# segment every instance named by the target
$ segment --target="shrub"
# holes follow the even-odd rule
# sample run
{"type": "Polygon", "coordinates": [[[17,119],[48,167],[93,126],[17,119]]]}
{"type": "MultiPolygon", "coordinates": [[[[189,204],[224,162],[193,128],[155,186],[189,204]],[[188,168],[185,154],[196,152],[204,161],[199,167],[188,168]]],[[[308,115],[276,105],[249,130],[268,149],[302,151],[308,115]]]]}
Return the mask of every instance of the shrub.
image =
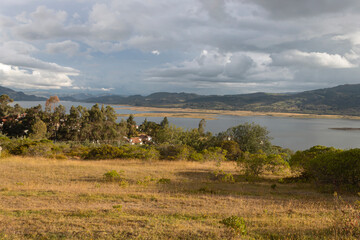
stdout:
{"type": "MultiPolygon", "coordinates": [[[[122,181],[123,179],[123,178],[116,170],[112,170],[107,172],[103,175],[105,181],[112,182],[118,181],[122,181]]],[[[119,172],[122,173],[124,172],[119,172]]]]}
{"type": "Polygon", "coordinates": [[[360,187],[360,149],[352,149],[344,151],[330,151],[322,154],[310,160],[306,165],[305,171],[314,179],[319,183],[325,183],[332,184],[336,186],[344,185],[349,184],[355,186],[360,187]]]}
{"type": "Polygon", "coordinates": [[[112,159],[121,157],[123,155],[123,151],[117,147],[110,145],[102,145],[98,147],[94,147],[90,148],[89,152],[84,156],[83,155],[84,159],[112,159]]]}
{"type": "Polygon", "coordinates": [[[232,174],[231,173],[227,173],[222,170],[217,170],[213,172],[214,179],[222,182],[234,183],[235,181],[235,180],[232,174]]]}
{"type": "Polygon", "coordinates": [[[175,145],[163,144],[158,147],[158,149],[160,153],[160,157],[161,159],[174,160],[187,160],[189,156],[191,151],[193,151],[191,148],[185,145],[175,145]]]}
{"type": "Polygon", "coordinates": [[[35,141],[28,139],[18,139],[7,145],[7,148],[10,154],[16,155],[29,156],[42,156],[47,157],[52,156],[52,149],[55,145],[49,140],[45,140],[35,141]]]}
{"type": "Polygon", "coordinates": [[[200,162],[204,160],[204,158],[203,154],[199,153],[194,151],[194,152],[191,153],[189,157],[189,160],[193,161],[197,161],[200,162]]]}
{"type": "Polygon", "coordinates": [[[226,160],[226,157],[227,151],[219,147],[211,147],[209,148],[204,150],[203,153],[204,159],[208,161],[216,161],[218,164],[218,166],[221,162],[226,160]]]}
{"type": "Polygon", "coordinates": [[[308,166],[307,166],[310,160],[325,153],[338,151],[338,150],[332,147],[327,147],[318,145],[312,147],[307,150],[302,151],[298,151],[293,155],[292,156],[289,161],[290,166],[294,169],[297,169],[306,170],[308,166]]]}
{"type": "Polygon", "coordinates": [[[147,148],[145,154],[142,159],[147,160],[158,160],[160,157],[160,152],[156,149],[153,147],[149,147],[151,148],[147,148]]]}
{"type": "Polygon", "coordinates": [[[239,235],[246,235],[247,233],[245,220],[241,217],[236,216],[233,216],[226,218],[219,222],[221,223],[232,230],[235,234],[239,235]]]}
{"type": "Polygon", "coordinates": [[[249,153],[245,153],[243,158],[239,160],[239,163],[242,163],[244,166],[246,175],[254,176],[258,176],[264,172],[264,170],[271,171],[274,173],[279,171],[283,169],[284,168],[288,167],[288,163],[283,159],[283,155],[281,154],[272,154],[268,155],[264,153],[261,149],[258,153],[253,154],[249,153]]]}
{"type": "Polygon", "coordinates": [[[226,140],[221,143],[221,148],[227,151],[227,152],[226,156],[227,160],[237,160],[241,157],[242,153],[242,151],[241,151],[238,143],[234,141],[230,140],[226,140]]]}
{"type": "Polygon", "coordinates": [[[124,154],[123,156],[127,158],[132,158],[148,160],[156,160],[160,158],[160,154],[158,150],[157,151],[154,147],[140,146],[123,146],[122,149],[124,149],[124,154]]]}
{"type": "Polygon", "coordinates": [[[166,178],[162,178],[158,180],[158,183],[161,184],[168,184],[172,181],[170,179],[166,178]]]}

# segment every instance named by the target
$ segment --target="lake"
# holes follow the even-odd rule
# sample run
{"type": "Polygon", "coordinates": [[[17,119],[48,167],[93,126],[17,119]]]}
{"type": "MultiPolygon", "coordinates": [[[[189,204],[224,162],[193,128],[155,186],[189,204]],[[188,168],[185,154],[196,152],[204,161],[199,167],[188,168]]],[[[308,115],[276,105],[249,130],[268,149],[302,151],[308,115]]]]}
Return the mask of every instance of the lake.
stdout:
{"type": "MultiPolygon", "coordinates": [[[[216,120],[206,120],[206,130],[215,134],[237,125],[247,122],[253,122],[266,127],[269,131],[272,138],[272,143],[279,146],[289,148],[293,150],[303,150],[311,147],[317,145],[331,146],[344,149],[360,147],[360,131],[349,131],[333,130],[328,128],[360,128],[360,120],[330,119],[308,119],[282,117],[260,116],[240,116],[218,115],[216,120]]],[[[168,117],[169,123],[186,129],[197,128],[200,119],[188,118],[174,118],[168,117]]],[[[90,109],[94,104],[92,103],[83,103],[77,102],[63,101],[59,103],[64,105],[68,112],[72,105],[76,106],[81,105],[90,109]]],[[[45,102],[19,101],[11,104],[17,103],[21,106],[27,108],[41,104],[43,107],[45,102]]],[[[146,111],[135,111],[124,109],[116,109],[117,113],[122,114],[131,114],[140,113],[146,111]]],[[[147,117],[148,120],[160,123],[163,117],[147,117]]],[[[135,120],[139,125],[144,121],[145,117],[136,117],[135,120]]]]}

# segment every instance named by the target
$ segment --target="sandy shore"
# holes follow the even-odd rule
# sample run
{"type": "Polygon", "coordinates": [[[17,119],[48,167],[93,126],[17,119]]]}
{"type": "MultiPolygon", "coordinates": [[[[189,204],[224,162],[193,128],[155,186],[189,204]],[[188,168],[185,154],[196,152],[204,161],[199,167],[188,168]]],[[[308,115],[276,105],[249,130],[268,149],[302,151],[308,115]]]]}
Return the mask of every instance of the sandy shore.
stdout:
{"type": "MultiPolygon", "coordinates": [[[[268,112],[237,111],[223,110],[207,110],[201,109],[179,108],[167,108],[145,107],[137,107],[131,106],[119,107],[115,106],[114,109],[125,109],[135,111],[147,111],[147,113],[142,113],[132,114],[136,117],[164,117],[189,118],[197,118],[201,119],[212,120],[217,119],[217,115],[247,116],[264,116],[281,117],[304,118],[332,119],[345,119],[360,120],[360,116],[334,115],[324,115],[310,114],[290,113],[268,112]]],[[[126,117],[130,114],[119,114],[118,116],[122,117],[126,117]]]]}

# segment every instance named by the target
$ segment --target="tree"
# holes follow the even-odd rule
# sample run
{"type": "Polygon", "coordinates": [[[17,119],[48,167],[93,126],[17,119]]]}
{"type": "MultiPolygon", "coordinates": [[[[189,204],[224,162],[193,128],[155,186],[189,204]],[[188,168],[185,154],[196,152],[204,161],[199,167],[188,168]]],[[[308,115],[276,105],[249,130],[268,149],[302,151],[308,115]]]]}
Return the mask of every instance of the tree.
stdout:
{"type": "Polygon", "coordinates": [[[126,122],[127,122],[127,136],[130,138],[136,135],[136,123],[134,119],[134,115],[132,114],[130,114],[126,122]]]}
{"type": "Polygon", "coordinates": [[[56,103],[57,103],[61,100],[56,96],[50,96],[49,99],[46,100],[45,107],[45,111],[50,112],[53,110],[55,110],[56,103]]]}
{"type": "Polygon", "coordinates": [[[31,127],[29,135],[30,138],[33,139],[37,140],[44,139],[46,135],[47,131],[47,129],[46,125],[40,118],[36,118],[34,123],[31,127]]]}
{"type": "Polygon", "coordinates": [[[269,132],[266,128],[254,123],[245,123],[228,129],[224,132],[218,134],[218,138],[222,140],[232,140],[238,143],[240,148],[244,152],[256,153],[260,150],[266,152],[270,151],[271,146],[270,139],[272,139],[268,136],[269,132]]]}
{"type": "Polygon", "coordinates": [[[12,102],[13,102],[13,98],[12,100],[8,95],[4,94],[0,96],[0,114],[1,116],[5,116],[9,114],[9,110],[11,109],[11,107],[7,105],[12,102]]]}
{"type": "Polygon", "coordinates": [[[167,117],[163,117],[165,118],[161,121],[160,126],[163,128],[167,128],[169,126],[169,122],[167,117]]]}
{"type": "Polygon", "coordinates": [[[198,131],[200,135],[204,135],[205,133],[206,121],[205,119],[201,119],[201,121],[199,123],[198,127],[198,131]]]}

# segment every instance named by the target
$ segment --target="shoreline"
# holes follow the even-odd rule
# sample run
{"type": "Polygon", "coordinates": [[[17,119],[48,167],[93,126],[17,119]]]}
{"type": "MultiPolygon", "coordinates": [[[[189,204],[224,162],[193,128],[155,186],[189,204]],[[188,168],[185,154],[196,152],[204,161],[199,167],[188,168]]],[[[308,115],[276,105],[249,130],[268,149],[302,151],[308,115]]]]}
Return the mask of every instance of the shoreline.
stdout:
{"type": "MultiPolygon", "coordinates": [[[[233,110],[235,111],[227,110],[209,110],[201,109],[179,108],[169,108],[149,107],[145,107],[127,106],[121,107],[114,105],[114,109],[123,109],[135,111],[148,111],[145,113],[138,113],[132,114],[136,117],[164,117],[189,118],[196,118],[208,120],[216,120],[218,115],[244,116],[266,116],[277,117],[300,118],[327,119],[339,119],[356,120],[360,120],[360,116],[338,115],[322,115],[316,114],[294,113],[268,112],[259,112],[247,111],[233,110]]],[[[117,114],[121,117],[125,117],[130,114],[117,114]]]]}

